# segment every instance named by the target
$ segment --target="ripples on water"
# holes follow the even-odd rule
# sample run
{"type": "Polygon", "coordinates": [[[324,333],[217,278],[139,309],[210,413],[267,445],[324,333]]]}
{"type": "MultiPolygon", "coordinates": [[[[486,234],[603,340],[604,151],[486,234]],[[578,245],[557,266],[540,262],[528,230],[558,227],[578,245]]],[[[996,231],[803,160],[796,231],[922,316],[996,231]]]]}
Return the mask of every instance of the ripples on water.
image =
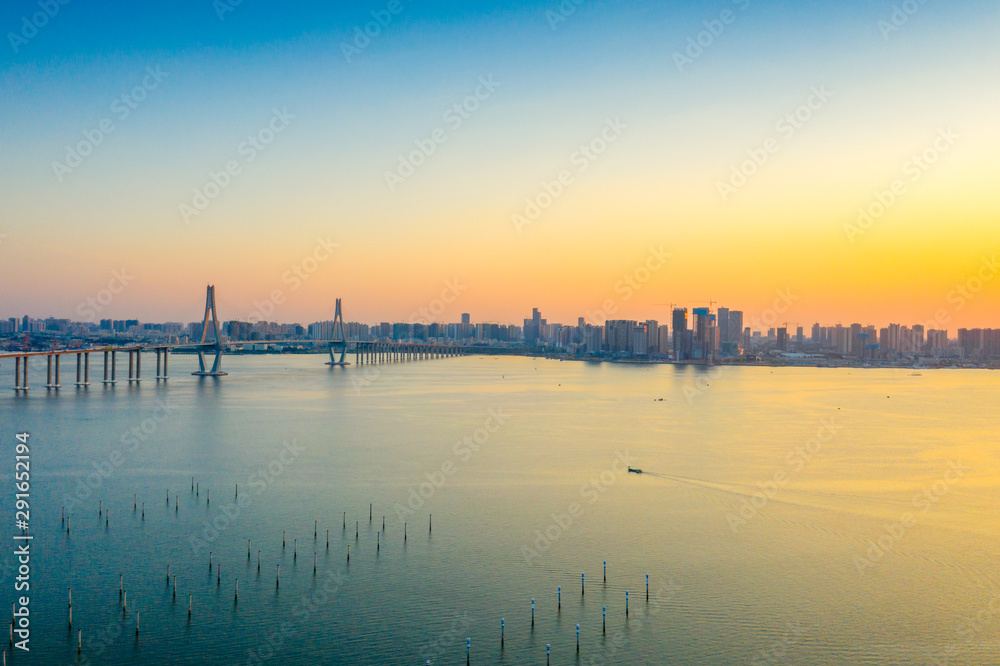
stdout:
{"type": "MultiPolygon", "coordinates": [[[[39,375],[29,398],[0,395],[4,439],[11,450],[17,430],[31,432],[33,484],[32,652],[8,656],[9,663],[118,664],[344,663],[389,664],[464,663],[467,637],[472,637],[472,663],[543,664],[550,643],[553,663],[948,663],[1000,662],[996,562],[996,374],[985,371],[850,370],[805,368],[722,368],[715,378],[693,368],[576,363],[524,358],[459,358],[370,367],[326,368],[320,356],[225,357],[229,377],[201,380],[188,376],[194,357],[174,356],[170,382],[46,394],[39,375]],[[122,616],[118,576],[123,573],[129,608],[122,616]],[[620,453],[646,474],[621,473],[620,453]],[[67,591],[73,587],[73,631],[67,627],[67,591]],[[59,521],[64,504],[73,518],[69,535],[59,521]],[[76,656],[77,629],[84,631],[84,655],[76,656]],[[295,442],[302,452],[282,455],[283,442],[295,442]],[[178,576],[176,601],[165,572],[178,576]],[[141,636],[135,638],[135,610],[141,611],[141,636]],[[236,514],[236,483],[246,504],[236,514]],[[602,635],[602,605],[607,607],[607,635],[602,635]],[[644,600],[648,572],[652,599],[644,600]]],[[[10,550],[2,568],[5,599],[14,598],[10,550]]],[[[5,508],[13,492],[12,463],[3,471],[5,508]]],[[[13,369],[3,364],[0,381],[12,387],[13,369]]]]}

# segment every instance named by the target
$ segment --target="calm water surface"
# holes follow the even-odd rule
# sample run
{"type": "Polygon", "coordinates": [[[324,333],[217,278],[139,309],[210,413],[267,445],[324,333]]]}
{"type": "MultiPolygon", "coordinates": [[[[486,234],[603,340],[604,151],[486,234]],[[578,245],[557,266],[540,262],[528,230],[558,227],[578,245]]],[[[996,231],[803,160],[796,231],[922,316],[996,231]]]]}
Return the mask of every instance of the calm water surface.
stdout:
{"type": "MultiPolygon", "coordinates": [[[[8,544],[13,544],[13,450],[15,432],[31,432],[32,498],[31,653],[9,654],[9,664],[426,664],[465,664],[466,638],[471,637],[471,663],[544,664],[549,644],[552,663],[1000,663],[1000,588],[997,578],[998,489],[996,400],[1000,375],[991,372],[783,368],[686,368],[577,363],[525,358],[459,358],[360,368],[327,368],[320,356],[225,357],[229,376],[219,380],[192,378],[193,356],[173,356],[170,382],[72,389],[46,395],[43,363],[34,362],[30,397],[14,396],[12,363],[0,366],[0,423],[7,462],[0,475],[8,544]],[[67,589],[73,588],[73,630],[67,624],[67,589]],[[118,592],[121,573],[127,593],[127,613],[118,592]],[[60,519],[64,505],[72,521],[68,534],[60,519]],[[77,656],[77,629],[83,629],[83,652],[77,656]],[[622,460],[646,473],[628,475],[622,460]]],[[[14,599],[14,546],[4,550],[1,587],[6,604],[14,599]]]]}

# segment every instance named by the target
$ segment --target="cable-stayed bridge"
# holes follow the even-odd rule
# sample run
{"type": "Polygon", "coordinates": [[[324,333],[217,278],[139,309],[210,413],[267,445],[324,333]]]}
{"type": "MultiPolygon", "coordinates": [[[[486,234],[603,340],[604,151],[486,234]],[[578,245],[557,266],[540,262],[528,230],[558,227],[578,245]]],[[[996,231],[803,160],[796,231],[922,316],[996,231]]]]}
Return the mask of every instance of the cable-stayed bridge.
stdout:
{"type": "MultiPolygon", "coordinates": [[[[192,375],[202,377],[222,377],[228,374],[222,370],[222,359],[224,351],[232,347],[262,343],[258,341],[222,340],[219,319],[217,313],[214,285],[207,286],[205,313],[203,317],[201,339],[197,342],[170,344],[157,343],[56,350],[12,352],[0,354],[0,361],[12,359],[15,365],[14,391],[26,393],[29,389],[29,358],[45,357],[47,365],[45,389],[60,390],[61,358],[74,355],[76,363],[75,387],[86,387],[90,385],[91,354],[103,354],[103,377],[99,382],[105,385],[115,385],[119,380],[137,384],[142,381],[141,370],[142,354],[151,352],[156,354],[156,382],[169,380],[168,372],[169,352],[174,351],[192,351],[197,352],[199,367],[192,375]],[[118,357],[119,353],[128,354],[128,379],[118,380],[118,357]],[[215,354],[210,365],[207,355],[215,354]]],[[[489,347],[446,344],[366,341],[347,341],[344,333],[341,300],[337,298],[334,323],[330,340],[303,340],[296,343],[328,347],[330,360],[326,365],[342,367],[350,364],[345,359],[349,354],[354,353],[356,365],[441,358],[473,354],[497,352],[489,347]]]]}

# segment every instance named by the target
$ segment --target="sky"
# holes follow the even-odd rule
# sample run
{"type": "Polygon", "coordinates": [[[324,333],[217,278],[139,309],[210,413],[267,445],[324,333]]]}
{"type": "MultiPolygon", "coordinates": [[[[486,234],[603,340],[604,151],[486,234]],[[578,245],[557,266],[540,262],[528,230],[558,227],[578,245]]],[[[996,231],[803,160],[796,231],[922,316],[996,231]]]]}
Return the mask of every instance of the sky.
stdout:
{"type": "Polygon", "coordinates": [[[741,308],[746,318],[792,325],[923,323],[939,328],[1000,327],[998,155],[1000,94],[1000,4],[980,0],[659,2],[578,0],[509,2],[186,0],[162,3],[9,0],[0,9],[0,201],[0,316],[131,318],[153,321],[200,321],[207,283],[215,285],[221,318],[307,323],[331,318],[336,297],[350,321],[460,320],[518,323],[536,306],[550,322],[668,319],[671,305],[741,308]]]}

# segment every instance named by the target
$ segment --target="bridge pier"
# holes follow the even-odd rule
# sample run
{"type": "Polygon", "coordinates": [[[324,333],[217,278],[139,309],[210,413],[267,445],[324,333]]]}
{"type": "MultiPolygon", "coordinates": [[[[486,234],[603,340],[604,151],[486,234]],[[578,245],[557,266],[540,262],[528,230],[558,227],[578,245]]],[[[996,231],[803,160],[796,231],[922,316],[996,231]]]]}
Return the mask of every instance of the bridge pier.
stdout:
{"type": "Polygon", "coordinates": [[[104,378],[103,383],[114,385],[116,382],[116,351],[114,350],[104,352],[104,378]],[[109,361],[109,353],[110,355],[110,364],[109,361]],[[110,371],[110,380],[109,377],[109,369],[110,371]]]}
{"type": "Polygon", "coordinates": [[[77,369],[76,386],[89,386],[89,353],[77,353],[77,369]]]}
{"type": "Polygon", "coordinates": [[[47,378],[46,389],[60,389],[59,378],[59,371],[60,357],[56,354],[50,354],[46,356],[47,360],[47,378]],[[53,363],[55,367],[55,380],[53,383],[53,363]]]}
{"type": "Polygon", "coordinates": [[[105,352],[105,378],[104,383],[114,385],[116,382],[116,351],[113,350],[109,352],[105,352]],[[110,365],[108,361],[108,355],[110,352],[110,365]],[[109,368],[110,370],[110,380],[109,377],[109,368]]]}
{"type": "Polygon", "coordinates": [[[129,383],[133,382],[137,383],[141,383],[141,349],[129,350],[130,365],[129,378],[129,383]],[[133,362],[132,364],[133,353],[135,357],[134,376],[132,370],[133,362]]]}
{"type": "Polygon", "coordinates": [[[27,380],[27,365],[28,357],[24,357],[24,378],[22,382],[21,357],[19,356],[15,358],[15,384],[14,389],[16,392],[21,391],[28,391],[27,380]]]}
{"type": "Polygon", "coordinates": [[[157,364],[156,377],[157,381],[168,379],[167,372],[167,363],[169,348],[156,348],[157,364]],[[161,370],[161,354],[162,356],[162,373],[161,370]]]}

